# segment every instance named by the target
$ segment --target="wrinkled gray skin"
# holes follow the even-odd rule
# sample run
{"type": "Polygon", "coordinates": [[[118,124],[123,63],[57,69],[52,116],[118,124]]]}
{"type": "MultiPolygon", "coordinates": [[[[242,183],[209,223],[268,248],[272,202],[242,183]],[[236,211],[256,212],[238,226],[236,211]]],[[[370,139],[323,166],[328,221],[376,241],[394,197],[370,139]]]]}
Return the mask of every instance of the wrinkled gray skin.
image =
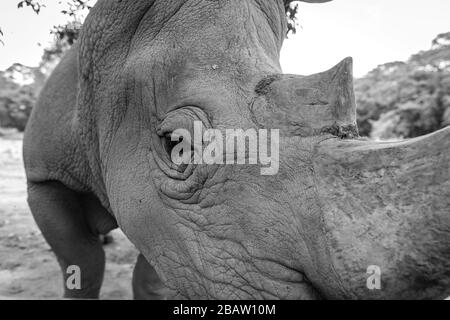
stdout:
{"type": "Polygon", "coordinates": [[[448,129],[418,140],[389,144],[371,143],[352,138],[355,133],[342,134],[347,128],[354,128],[354,103],[351,88],[351,61],[347,60],[330,72],[310,77],[283,77],[279,62],[279,54],[286,31],[284,4],[282,0],[144,0],[134,1],[100,0],[92,10],[83,28],[80,41],[65,57],[49,80],[32,115],[25,137],[24,152],[29,188],[29,203],[37,223],[57,256],[65,278],[68,265],[79,265],[82,271],[82,290],[66,290],[65,296],[75,298],[97,298],[100,290],[104,266],[104,253],[98,236],[119,226],[142,253],[135,268],[133,283],[136,298],[313,299],[324,298],[442,298],[449,295],[450,246],[449,193],[450,133],[448,129]],[[276,176],[261,176],[259,165],[201,165],[180,169],[170,162],[164,136],[177,128],[191,128],[194,120],[202,120],[206,128],[281,128],[280,171],[276,176]],[[368,265],[379,265],[382,271],[382,290],[369,291],[366,287],[368,265]],[[327,118],[322,111],[305,117],[301,111],[314,112],[322,105],[334,111],[327,118]],[[289,87],[290,79],[298,83],[300,90],[281,90],[289,87]],[[292,91],[290,97],[276,98],[292,91]],[[325,125],[335,122],[335,129],[325,125]]]}

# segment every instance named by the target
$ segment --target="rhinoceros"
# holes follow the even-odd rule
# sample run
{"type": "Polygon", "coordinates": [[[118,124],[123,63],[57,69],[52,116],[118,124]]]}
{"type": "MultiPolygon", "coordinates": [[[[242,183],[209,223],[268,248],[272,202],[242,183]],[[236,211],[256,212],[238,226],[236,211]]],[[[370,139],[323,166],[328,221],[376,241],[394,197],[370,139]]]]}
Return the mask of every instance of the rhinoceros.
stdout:
{"type": "Polygon", "coordinates": [[[133,291],[136,299],[441,299],[450,294],[450,128],[417,139],[394,142],[376,142],[358,137],[351,58],[347,58],[329,71],[309,76],[283,74],[279,62],[280,52],[287,30],[286,10],[290,0],[99,0],[86,19],[78,41],[62,60],[49,79],[32,114],[25,133],[24,154],[28,186],[28,201],[35,220],[56,255],[66,281],[75,265],[81,272],[81,286],[65,287],[66,298],[98,298],[103,279],[105,256],[99,236],[120,227],[140,253],[133,274],[133,291]],[[211,164],[179,165],[171,161],[171,134],[178,128],[191,128],[194,121],[219,131],[232,128],[279,130],[279,169],[275,175],[261,175],[259,164],[211,164]]]}

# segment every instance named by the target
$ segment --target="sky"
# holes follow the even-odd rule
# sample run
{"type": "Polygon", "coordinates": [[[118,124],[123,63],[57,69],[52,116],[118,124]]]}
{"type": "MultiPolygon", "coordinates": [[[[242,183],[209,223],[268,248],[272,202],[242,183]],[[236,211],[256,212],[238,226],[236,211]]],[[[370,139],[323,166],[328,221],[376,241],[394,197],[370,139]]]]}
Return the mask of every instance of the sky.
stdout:
{"type": "MultiPolygon", "coordinates": [[[[300,3],[298,33],[285,41],[281,59],[284,73],[307,74],[319,72],[329,69],[346,57],[350,56],[354,57],[354,72],[357,77],[362,76],[380,64],[395,61],[403,61],[416,52],[430,48],[432,39],[438,34],[450,31],[450,0],[335,0],[329,3],[319,4],[300,3]]],[[[17,9],[17,0],[0,0],[0,26],[4,34],[3,41],[5,45],[0,44],[0,71],[17,62],[34,67],[39,63],[43,50],[50,42],[52,38],[49,32],[52,26],[63,23],[67,18],[60,14],[62,6],[58,0],[41,0],[46,6],[39,15],[34,14],[29,8],[17,9]]]]}

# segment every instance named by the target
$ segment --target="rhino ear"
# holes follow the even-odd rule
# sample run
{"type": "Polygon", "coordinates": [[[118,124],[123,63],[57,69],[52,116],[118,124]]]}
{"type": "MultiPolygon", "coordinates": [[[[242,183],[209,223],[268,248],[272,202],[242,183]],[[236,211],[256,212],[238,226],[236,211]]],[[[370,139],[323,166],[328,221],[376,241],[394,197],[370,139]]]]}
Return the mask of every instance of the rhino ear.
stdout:
{"type": "Polygon", "coordinates": [[[287,6],[292,2],[298,1],[302,2],[311,3],[323,3],[333,1],[331,0],[286,0],[284,1],[286,6],[287,6]]]}
{"type": "MultiPolygon", "coordinates": [[[[298,0],[298,1],[310,3],[323,3],[333,1],[331,0],[298,0]]],[[[294,0],[289,1],[289,0],[286,2],[293,2],[294,0]]]]}

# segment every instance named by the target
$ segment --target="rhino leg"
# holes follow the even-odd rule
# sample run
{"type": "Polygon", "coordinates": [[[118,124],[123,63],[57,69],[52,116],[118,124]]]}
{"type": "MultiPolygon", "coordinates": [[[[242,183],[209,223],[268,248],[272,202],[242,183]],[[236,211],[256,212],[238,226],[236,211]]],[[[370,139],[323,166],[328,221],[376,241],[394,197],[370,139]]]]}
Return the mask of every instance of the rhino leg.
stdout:
{"type": "Polygon", "coordinates": [[[142,254],[139,254],[134,270],[133,275],[133,280],[132,284],[133,288],[133,295],[135,300],[162,300],[166,299],[167,295],[167,290],[165,286],[157,274],[154,268],[150,265],[142,254]]]}
{"type": "Polygon", "coordinates": [[[63,273],[64,285],[64,298],[98,299],[103,279],[105,260],[105,256],[99,234],[105,234],[116,227],[116,223],[94,197],[74,192],[59,182],[47,182],[43,183],[28,183],[28,201],[34,217],[43,235],[56,255],[63,273]],[[74,274],[68,267],[75,266],[79,267],[80,287],[68,286],[69,277],[74,274]]]}

